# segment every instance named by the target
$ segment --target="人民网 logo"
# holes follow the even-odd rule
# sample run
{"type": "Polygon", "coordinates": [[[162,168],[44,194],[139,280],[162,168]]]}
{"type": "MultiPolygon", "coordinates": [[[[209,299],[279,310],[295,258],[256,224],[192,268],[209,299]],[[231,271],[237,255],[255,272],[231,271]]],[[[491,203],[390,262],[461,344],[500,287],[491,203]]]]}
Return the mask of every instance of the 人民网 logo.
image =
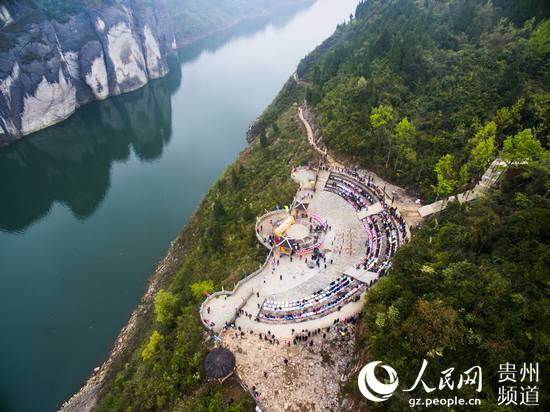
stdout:
{"type": "MultiPolygon", "coordinates": [[[[413,394],[406,396],[410,407],[449,406],[478,406],[482,403],[480,397],[461,397],[456,395],[444,397],[415,397],[414,392],[417,388],[422,389],[426,394],[430,394],[437,390],[442,391],[459,391],[465,386],[472,386],[476,392],[481,393],[483,384],[481,365],[476,365],[455,376],[455,367],[450,367],[440,372],[439,384],[435,385],[426,380],[424,376],[428,366],[428,361],[423,359],[422,364],[415,380],[411,387],[400,391],[413,394]]],[[[384,364],[380,361],[372,361],[362,368],[358,376],[358,386],[363,396],[367,399],[374,402],[383,402],[389,399],[398,389],[399,381],[396,370],[392,367],[384,364]],[[378,367],[379,374],[380,379],[375,375],[378,367]]],[[[524,396],[522,401],[524,405],[538,405],[538,387],[526,386],[523,392],[524,396]]],[[[528,377],[530,382],[538,382],[538,364],[522,368],[522,377],[528,377]]],[[[499,389],[499,402],[510,404],[515,401],[516,397],[504,397],[508,392],[499,389]]],[[[505,364],[503,375],[513,383],[508,372],[515,370],[515,365],[505,364]]],[[[510,390],[515,388],[509,386],[510,390]]]]}
{"type": "Polygon", "coordinates": [[[391,366],[385,365],[380,365],[382,369],[384,369],[388,375],[388,379],[390,383],[384,383],[379,381],[375,374],[375,370],[378,365],[382,363],[381,361],[375,361],[368,364],[362,368],[358,376],[358,385],[361,392],[367,399],[376,402],[383,402],[390,398],[397,388],[399,380],[398,379],[397,372],[391,366]]]}

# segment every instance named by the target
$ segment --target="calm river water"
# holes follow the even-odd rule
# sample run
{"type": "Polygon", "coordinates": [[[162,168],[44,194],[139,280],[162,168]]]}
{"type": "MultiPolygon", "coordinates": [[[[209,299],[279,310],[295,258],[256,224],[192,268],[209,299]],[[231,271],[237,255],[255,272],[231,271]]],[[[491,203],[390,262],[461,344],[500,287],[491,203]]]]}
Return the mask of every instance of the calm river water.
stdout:
{"type": "Polygon", "coordinates": [[[344,21],[354,9],[357,0],[319,0],[296,9],[282,11],[267,19],[250,22],[182,50],[168,77],[153,82],[136,92],[85,106],[65,122],[30,136],[0,153],[0,411],[51,411],[76,390],[93,368],[99,365],[107,354],[116,336],[143,293],[147,279],[173,239],[196,208],[207,189],[245,146],[245,132],[248,125],[270,103],[303,56],[333,32],[337,23],[344,21]]]}

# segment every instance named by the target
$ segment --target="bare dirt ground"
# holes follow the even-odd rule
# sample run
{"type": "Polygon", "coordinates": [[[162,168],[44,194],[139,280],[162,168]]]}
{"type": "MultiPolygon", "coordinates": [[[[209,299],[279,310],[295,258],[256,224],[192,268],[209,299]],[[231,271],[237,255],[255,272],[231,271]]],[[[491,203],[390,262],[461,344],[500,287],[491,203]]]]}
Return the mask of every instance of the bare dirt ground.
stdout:
{"type": "Polygon", "coordinates": [[[329,333],[324,328],[321,333],[309,338],[307,342],[298,342],[290,347],[261,339],[258,334],[245,334],[242,338],[236,329],[230,329],[223,334],[221,343],[235,354],[237,366],[237,373],[243,384],[251,393],[255,391],[260,394],[255,399],[264,412],[340,411],[349,409],[341,406],[348,402],[340,398],[340,387],[346,380],[354,350],[355,334],[355,325],[342,325],[348,330],[345,337],[340,334],[335,327],[331,327],[329,333]],[[326,338],[322,337],[326,332],[326,338]],[[315,342],[310,346],[311,341],[315,342]]]}

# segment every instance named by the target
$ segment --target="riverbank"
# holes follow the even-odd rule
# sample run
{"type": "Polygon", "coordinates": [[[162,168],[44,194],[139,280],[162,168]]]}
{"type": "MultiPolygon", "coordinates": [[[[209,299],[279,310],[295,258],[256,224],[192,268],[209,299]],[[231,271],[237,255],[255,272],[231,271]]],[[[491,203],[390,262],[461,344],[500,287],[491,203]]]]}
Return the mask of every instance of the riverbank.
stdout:
{"type": "Polygon", "coordinates": [[[106,359],[100,366],[96,367],[80,389],[60,407],[60,411],[85,412],[93,410],[97,403],[99,394],[105,383],[112,379],[114,370],[121,364],[140,343],[139,338],[145,327],[144,323],[153,313],[155,296],[169,278],[175,274],[179,268],[186,249],[189,227],[190,223],[183,231],[178,238],[171,242],[166,254],[157,266],[152,276],[148,280],[145,292],[138,306],[132,312],[127,323],[121,330],[114,342],[113,346],[106,359]]]}
{"type": "MultiPolygon", "coordinates": [[[[80,390],[63,405],[62,411],[89,411],[98,407],[98,402],[112,390],[112,381],[127,369],[127,365],[141,361],[139,348],[155,327],[154,310],[154,297],[161,288],[182,290],[184,298],[194,315],[198,314],[198,304],[189,294],[189,286],[200,275],[212,279],[219,285],[228,287],[238,279],[238,273],[253,270],[265,257],[263,251],[254,248],[247,256],[236,256],[225,246],[222,254],[215,253],[209,257],[208,262],[199,257],[211,239],[210,230],[210,211],[213,200],[219,193],[221,182],[211,188],[181,234],[171,245],[166,255],[159,264],[148,283],[146,292],[137,308],[132,312],[128,324],[121,330],[107,359],[90,376],[80,390]],[[220,260],[230,259],[236,262],[234,268],[221,268],[217,265],[220,260]],[[218,267],[215,271],[206,269],[211,265],[218,267]],[[199,263],[202,269],[192,270],[199,263]]],[[[271,150],[281,151],[294,160],[296,165],[306,163],[312,154],[305,143],[298,139],[300,127],[296,118],[290,113],[283,115],[288,106],[279,106],[276,100],[265,113],[275,113],[278,119],[279,129],[276,133],[270,130],[270,139],[275,141],[267,148],[262,148],[256,143],[244,150],[235,163],[219,180],[233,187],[233,191],[223,195],[227,211],[240,220],[231,204],[241,209],[239,213],[247,214],[261,205],[288,202],[295,187],[289,178],[287,166],[278,164],[271,150]],[[293,154],[287,144],[289,139],[296,140],[294,147],[298,152],[293,154]],[[264,187],[274,185],[271,190],[260,191],[258,185],[264,187]],[[235,172],[240,176],[238,186],[234,186],[235,172]],[[259,177],[268,170],[276,175],[259,177]],[[244,197],[253,203],[247,206],[242,203],[244,197]],[[256,179],[254,183],[250,180],[253,174],[256,179]],[[255,196],[259,199],[255,207],[255,196]]],[[[302,91],[295,87],[292,82],[288,82],[281,94],[285,97],[293,94],[295,102],[302,98],[302,91]]],[[[200,335],[198,340],[202,343],[204,331],[197,315],[197,325],[192,320],[189,324],[200,335]]],[[[242,246],[234,246],[240,251],[249,239],[240,235],[235,241],[242,246]]],[[[231,229],[229,221],[219,224],[222,235],[231,229]]],[[[238,233],[253,233],[253,221],[251,225],[238,229],[238,233]]],[[[203,352],[205,348],[194,348],[193,352],[203,352]]]]}

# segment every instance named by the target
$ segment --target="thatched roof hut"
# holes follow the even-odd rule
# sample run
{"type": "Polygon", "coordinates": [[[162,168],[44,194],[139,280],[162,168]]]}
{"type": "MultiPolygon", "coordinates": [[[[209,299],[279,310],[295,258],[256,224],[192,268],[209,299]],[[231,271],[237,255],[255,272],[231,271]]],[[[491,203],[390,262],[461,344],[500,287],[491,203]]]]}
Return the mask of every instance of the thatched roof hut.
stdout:
{"type": "Polygon", "coordinates": [[[222,382],[230,376],[234,371],[236,362],[235,357],[232,352],[225,348],[220,347],[213,350],[206,355],[204,362],[204,366],[207,378],[211,380],[215,379],[222,382]]]}

